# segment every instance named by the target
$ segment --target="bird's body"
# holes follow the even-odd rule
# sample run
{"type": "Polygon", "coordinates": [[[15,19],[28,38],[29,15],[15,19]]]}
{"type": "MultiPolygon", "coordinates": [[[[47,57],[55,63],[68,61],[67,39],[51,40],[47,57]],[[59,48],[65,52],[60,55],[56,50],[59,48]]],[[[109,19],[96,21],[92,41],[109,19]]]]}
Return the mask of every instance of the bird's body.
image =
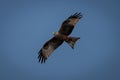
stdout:
{"type": "Polygon", "coordinates": [[[74,28],[75,24],[79,21],[80,18],[81,20],[82,16],[80,13],[74,13],[76,14],[69,16],[71,17],[67,17],[69,18],[63,22],[61,27],[59,31],[58,32],[54,32],[54,37],[47,41],[40,50],[39,53],[39,57],[38,55],[39,63],[41,60],[41,63],[45,62],[47,59],[55,49],[59,47],[64,41],[68,43],[73,49],[74,47],[74,46],[77,40],[81,38],[79,37],[71,37],[69,36],[74,28]]]}

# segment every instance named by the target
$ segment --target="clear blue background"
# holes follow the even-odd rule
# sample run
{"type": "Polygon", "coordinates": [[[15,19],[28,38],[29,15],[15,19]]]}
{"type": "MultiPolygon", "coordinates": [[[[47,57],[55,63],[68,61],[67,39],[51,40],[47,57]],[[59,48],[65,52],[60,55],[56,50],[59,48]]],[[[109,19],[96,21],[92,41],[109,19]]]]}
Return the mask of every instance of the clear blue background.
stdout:
{"type": "Polygon", "coordinates": [[[0,80],[120,80],[120,0],[28,0],[30,1],[24,0],[0,0],[0,80]],[[47,61],[46,64],[42,64],[38,63],[38,59],[37,58],[39,49],[43,46],[43,44],[53,36],[52,32],[59,30],[62,22],[68,17],[76,12],[82,12],[83,17],[78,23],[72,32],[71,36],[79,36],[82,38],[76,43],[74,51],[69,47],[67,43],[65,43],[56,50],[52,54],[47,61]]]}

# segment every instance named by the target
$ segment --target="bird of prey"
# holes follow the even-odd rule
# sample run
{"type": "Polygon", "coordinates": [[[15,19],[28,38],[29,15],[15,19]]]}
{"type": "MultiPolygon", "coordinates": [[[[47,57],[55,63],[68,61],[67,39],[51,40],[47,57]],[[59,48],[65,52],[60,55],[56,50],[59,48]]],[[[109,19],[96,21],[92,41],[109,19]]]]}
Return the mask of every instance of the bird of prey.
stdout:
{"type": "Polygon", "coordinates": [[[38,53],[38,56],[39,62],[44,63],[45,63],[45,62],[55,49],[59,47],[64,41],[68,43],[71,48],[73,49],[75,44],[78,39],[80,39],[80,37],[73,37],[69,36],[71,33],[76,24],[82,17],[81,13],[76,13],[72,15],[67,18],[62,24],[58,32],[54,32],[53,35],[54,33],[54,37],[53,37],[45,43],[38,53]]]}

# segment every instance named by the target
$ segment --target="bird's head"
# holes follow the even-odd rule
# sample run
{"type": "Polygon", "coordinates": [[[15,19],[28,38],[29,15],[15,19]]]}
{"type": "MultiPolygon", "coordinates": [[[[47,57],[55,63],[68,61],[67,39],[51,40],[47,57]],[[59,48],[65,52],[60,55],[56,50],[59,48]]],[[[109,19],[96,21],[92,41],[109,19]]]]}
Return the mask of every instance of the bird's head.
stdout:
{"type": "Polygon", "coordinates": [[[54,37],[55,36],[59,34],[58,32],[53,32],[54,37]]]}

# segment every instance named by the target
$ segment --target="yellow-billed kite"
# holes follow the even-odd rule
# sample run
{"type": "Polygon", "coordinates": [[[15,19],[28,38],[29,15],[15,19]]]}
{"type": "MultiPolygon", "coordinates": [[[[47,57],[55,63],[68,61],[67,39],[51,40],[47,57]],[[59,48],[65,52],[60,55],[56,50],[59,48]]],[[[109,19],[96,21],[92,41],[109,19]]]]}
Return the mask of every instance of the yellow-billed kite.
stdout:
{"type": "Polygon", "coordinates": [[[71,33],[73,29],[76,24],[82,17],[81,13],[76,13],[70,16],[63,22],[59,31],[58,32],[54,32],[54,37],[47,41],[40,50],[39,53],[39,57],[38,55],[39,63],[41,60],[41,63],[45,62],[53,51],[61,45],[64,41],[68,43],[72,49],[73,47],[74,49],[74,45],[79,38],[80,40],[80,37],[73,37],[69,36],[71,33]]]}

